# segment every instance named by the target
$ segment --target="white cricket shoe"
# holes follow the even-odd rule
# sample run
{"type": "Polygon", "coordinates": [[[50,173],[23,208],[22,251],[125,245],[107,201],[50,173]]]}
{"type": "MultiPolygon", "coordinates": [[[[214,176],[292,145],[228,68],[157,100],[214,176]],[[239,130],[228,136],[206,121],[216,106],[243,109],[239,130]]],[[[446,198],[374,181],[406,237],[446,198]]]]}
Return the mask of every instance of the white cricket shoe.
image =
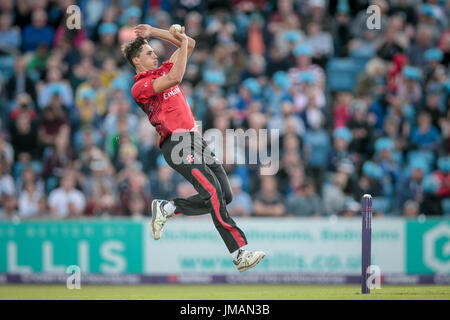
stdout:
{"type": "Polygon", "coordinates": [[[169,201],[156,199],[152,201],[152,219],[151,226],[153,238],[158,241],[161,237],[164,225],[167,221],[172,215],[168,214],[164,209],[164,205],[168,203],[168,202],[169,201]]]}
{"type": "Polygon", "coordinates": [[[260,251],[250,252],[252,251],[241,250],[238,255],[236,259],[233,261],[237,268],[239,272],[243,272],[255,266],[264,258],[266,254],[264,252],[260,251]]]}

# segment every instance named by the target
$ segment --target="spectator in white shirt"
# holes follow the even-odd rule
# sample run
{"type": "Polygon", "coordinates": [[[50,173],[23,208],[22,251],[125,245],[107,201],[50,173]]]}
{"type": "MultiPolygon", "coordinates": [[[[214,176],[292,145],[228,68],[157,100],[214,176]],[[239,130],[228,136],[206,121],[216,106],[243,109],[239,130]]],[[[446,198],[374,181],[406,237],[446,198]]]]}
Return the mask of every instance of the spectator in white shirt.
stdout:
{"type": "Polygon", "coordinates": [[[0,206],[2,205],[3,199],[4,197],[9,196],[15,196],[16,191],[13,177],[7,172],[8,170],[7,163],[6,165],[6,160],[2,159],[1,161],[0,159],[0,206]]]}
{"type": "Polygon", "coordinates": [[[37,188],[36,184],[31,181],[25,182],[24,188],[21,192],[19,196],[18,204],[19,212],[19,216],[22,218],[27,218],[36,217],[39,213],[40,209],[39,204],[42,198],[42,194],[37,188]]]}
{"type": "Polygon", "coordinates": [[[50,193],[49,197],[48,202],[50,209],[51,215],[56,218],[77,217],[81,216],[84,212],[86,205],[86,200],[82,192],[76,189],[75,188],[75,176],[71,173],[66,173],[63,177],[61,182],[61,186],[50,193]]]}

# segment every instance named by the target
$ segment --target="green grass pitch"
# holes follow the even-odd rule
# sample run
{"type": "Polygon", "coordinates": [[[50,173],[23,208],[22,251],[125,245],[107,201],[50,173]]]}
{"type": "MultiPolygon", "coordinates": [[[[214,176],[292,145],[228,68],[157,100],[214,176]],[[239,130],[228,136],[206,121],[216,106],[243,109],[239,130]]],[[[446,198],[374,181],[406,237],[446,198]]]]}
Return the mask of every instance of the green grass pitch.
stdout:
{"type": "Polygon", "coordinates": [[[378,289],[373,289],[369,295],[360,295],[360,287],[356,285],[260,285],[149,285],[122,286],[108,285],[103,286],[91,285],[81,285],[81,289],[68,290],[64,284],[59,285],[0,285],[0,300],[11,299],[29,299],[60,300],[83,299],[88,300],[101,299],[114,300],[118,299],[135,300],[141,299],[158,300],[305,300],[332,300],[336,299],[355,300],[450,300],[450,286],[440,286],[436,285],[430,286],[421,285],[409,286],[401,286],[385,285],[378,289]]]}

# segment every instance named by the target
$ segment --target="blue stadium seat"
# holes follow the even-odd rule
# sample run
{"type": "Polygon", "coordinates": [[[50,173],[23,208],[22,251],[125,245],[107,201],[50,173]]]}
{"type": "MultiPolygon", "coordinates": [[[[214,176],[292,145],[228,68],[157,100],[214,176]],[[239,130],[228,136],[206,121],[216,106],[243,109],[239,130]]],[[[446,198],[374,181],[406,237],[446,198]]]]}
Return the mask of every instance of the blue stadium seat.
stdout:
{"type": "Polygon", "coordinates": [[[365,61],[361,62],[361,60],[357,58],[334,58],[329,60],[327,67],[328,88],[332,91],[353,91],[356,83],[357,78],[360,73],[364,71],[365,65],[365,61]]]}
{"type": "Polygon", "coordinates": [[[350,52],[350,55],[353,60],[356,65],[357,63],[359,71],[363,71],[365,70],[365,66],[368,61],[375,56],[375,51],[373,47],[369,46],[362,46],[350,52]]]}

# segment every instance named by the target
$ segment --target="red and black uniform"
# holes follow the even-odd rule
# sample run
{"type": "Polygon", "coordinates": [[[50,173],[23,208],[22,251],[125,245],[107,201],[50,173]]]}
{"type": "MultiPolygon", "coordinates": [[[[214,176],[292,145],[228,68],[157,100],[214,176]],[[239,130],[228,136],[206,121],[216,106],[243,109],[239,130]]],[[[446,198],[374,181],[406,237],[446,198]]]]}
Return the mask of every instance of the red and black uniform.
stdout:
{"type": "Polygon", "coordinates": [[[234,251],[247,244],[246,238],[242,230],[238,228],[226,209],[226,204],[232,201],[232,193],[228,178],[225,171],[205,142],[198,131],[193,114],[180,87],[176,85],[159,93],[154,93],[153,80],[168,73],[174,64],[166,61],[157,70],[141,72],[134,77],[135,83],[132,89],[132,95],[135,100],[148,116],[151,124],[155,127],[161,138],[159,144],[165,159],[170,166],[185,177],[199,193],[186,199],[180,198],[173,199],[176,208],[175,212],[187,215],[197,215],[211,213],[214,224],[230,252],[234,251]]]}

